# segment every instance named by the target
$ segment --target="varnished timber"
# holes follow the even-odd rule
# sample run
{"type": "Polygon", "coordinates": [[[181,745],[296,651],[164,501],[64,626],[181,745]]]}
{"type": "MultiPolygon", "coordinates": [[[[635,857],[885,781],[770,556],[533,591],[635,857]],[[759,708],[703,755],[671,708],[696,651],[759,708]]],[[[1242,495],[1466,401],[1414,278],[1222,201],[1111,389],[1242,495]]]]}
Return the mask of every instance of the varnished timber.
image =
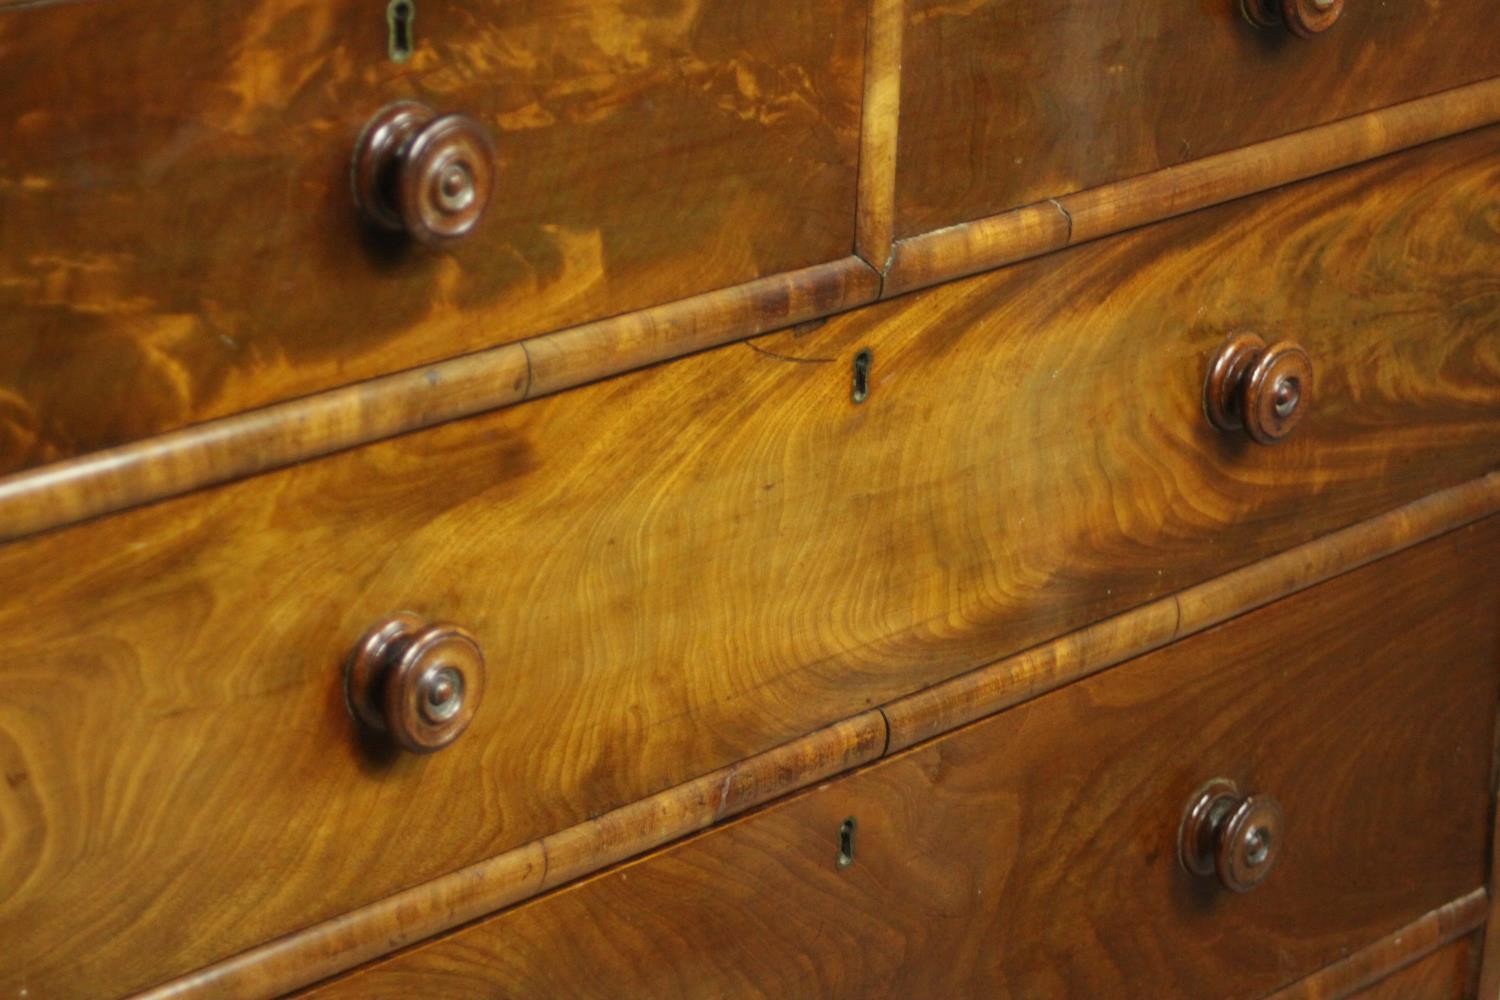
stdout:
{"type": "Polygon", "coordinates": [[[1495,467],[1498,449],[1491,230],[1454,225],[1490,205],[1497,138],[1490,135],[1408,158],[1081,249],[1050,275],[1024,267],[842,317],[821,326],[718,352],[1,548],[0,573],[18,596],[0,608],[0,728],[25,793],[0,790],[18,818],[1,922],[36,930],[9,940],[71,942],[27,962],[54,975],[151,975],[154,960],[200,965],[529,843],[1086,624],[1125,611],[1495,467]],[[484,706],[458,744],[426,761],[369,759],[343,711],[339,663],[371,622],[398,609],[466,625],[493,664],[484,706]],[[1280,327],[1309,318],[1305,343],[1325,370],[1318,408],[1289,441],[1255,450],[1210,428],[1200,409],[1203,363],[1228,326],[1280,327]],[[114,909],[77,925],[104,885],[127,881],[156,898],[149,919],[114,909]],[[873,347],[869,399],[851,404],[849,358],[873,347]],[[1353,277],[1338,286],[1301,271],[1308,249],[1353,277]],[[1295,251],[1287,261],[1245,232],[1272,232],[1295,251]],[[1439,238],[1446,250],[1437,262],[1408,253],[1439,238]],[[266,857],[299,859],[268,884],[266,857]],[[380,844],[378,866],[351,845],[380,844]],[[1384,190],[1383,199],[1350,199],[1363,186],[1384,190]],[[211,857],[196,848],[221,827],[211,857]]]}
{"type": "Polygon", "coordinates": [[[830,263],[426,366],[200,425],[27,472],[0,478],[0,542],[264,471],[536,397],[783,326],[813,320],[875,299],[879,278],[856,257],[830,263]]]}
{"type": "Polygon", "coordinates": [[[883,752],[885,729],[879,713],[871,711],[672,789],[670,795],[659,795],[604,814],[575,827],[343,915],[301,933],[274,940],[217,965],[141,994],[153,998],[209,996],[276,996],[542,892],[766,802],[786,792],[875,759],[883,752]]]}
{"type": "Polygon", "coordinates": [[[906,0],[869,0],[870,6],[867,22],[868,46],[865,62],[865,92],[862,116],[856,235],[856,252],[875,269],[883,273],[892,249],[896,191],[895,163],[901,79],[901,38],[906,0]]]}
{"type": "Polygon", "coordinates": [[[1199,584],[1016,655],[897,700],[883,707],[889,726],[889,750],[893,752],[928,739],[1197,632],[1359,566],[1379,556],[1424,539],[1448,525],[1480,517],[1500,506],[1500,473],[1493,473],[1473,483],[1426,498],[1400,509],[1199,584]]]}
{"type": "Polygon", "coordinates": [[[1475,997],[1473,977],[1480,951],[1481,934],[1477,932],[1454,942],[1352,995],[1358,1000],[1471,1000],[1475,997]]]}
{"type": "Polygon", "coordinates": [[[1483,920],[1490,735],[1500,660],[1500,579],[1490,571],[1500,543],[1500,519],[1491,519],[1363,569],[818,788],[735,823],[366,969],[312,995],[382,1000],[435,988],[452,1000],[495,996],[875,998],[1258,997],[1402,927],[1421,932],[1380,950],[1387,970],[1455,937],[1483,920]],[[1246,895],[1232,895],[1178,868],[1175,844],[1180,806],[1206,777],[1227,772],[1275,794],[1287,809],[1286,847],[1272,875],[1246,895]],[[853,816],[860,832],[853,865],[836,865],[837,830],[853,816]]]}
{"type": "Polygon", "coordinates": [[[1500,79],[1470,85],[1374,112],[1163,169],[896,242],[885,277],[884,294],[890,296],[1018,261],[1186,212],[1258,192],[1496,122],[1500,117],[1500,79]]]}
{"type": "Polygon", "coordinates": [[[1429,913],[1323,970],[1274,994],[1269,1000],[1330,1000],[1357,995],[1362,1000],[1459,1000],[1464,996],[1478,939],[1471,933],[1487,920],[1490,900],[1484,890],[1477,890],[1429,913]]]}
{"type": "MultiPolygon", "coordinates": [[[[0,541],[171,496],[515,402],[551,389],[518,381],[525,356],[512,345],[197,426],[0,480],[0,541]]],[[[534,339],[528,346],[566,374],[558,385],[574,385],[855,307],[880,294],[881,281],[854,257],[629,315],[534,339]],[[555,357],[563,347],[579,357],[555,357]]],[[[1186,178],[1172,172],[1089,195],[1122,207],[1108,210],[1089,238],[1109,229],[1202,207],[1500,118],[1499,80],[1337,125],[1335,133],[1316,130],[1193,167],[1217,175],[1206,195],[1176,190],[1186,178]],[[1368,135],[1352,156],[1326,156],[1322,151],[1343,149],[1352,129],[1368,135]],[[1294,156],[1266,155],[1292,149],[1294,156]]],[[[895,294],[1058,249],[1083,238],[1072,234],[1069,216],[1051,202],[899,244],[885,281],[885,294],[895,294]]],[[[863,231],[878,234],[883,224],[876,213],[863,231]]],[[[867,138],[895,128],[870,122],[867,138]]],[[[879,260],[879,238],[862,251],[879,260]]],[[[863,177],[884,184],[874,166],[863,177]]],[[[865,206],[880,205],[878,193],[865,206]]]]}
{"type": "Polygon", "coordinates": [[[196,996],[199,992],[272,995],[342,971],[396,944],[411,942],[452,927],[469,917],[518,901],[543,890],[542,857],[555,855],[558,841],[574,845],[568,866],[544,866],[548,887],[600,869],[612,861],[633,856],[782,793],[805,787],[834,771],[804,763],[835,752],[840,740],[863,749],[857,755],[844,751],[851,767],[877,738],[883,741],[883,753],[895,753],[916,740],[910,729],[903,731],[909,743],[892,744],[885,719],[943,719],[923,734],[931,738],[1021,701],[1020,695],[976,705],[975,693],[996,687],[996,680],[1013,674],[1012,690],[1041,694],[1203,630],[1239,614],[1347,572],[1500,510],[1500,473],[1483,480],[1445,491],[1214,581],[1202,590],[1212,611],[1182,614],[1167,601],[1137,609],[946,685],[938,691],[956,703],[952,711],[934,712],[935,700],[920,692],[881,707],[881,726],[872,728],[876,713],[867,713],[825,733],[672,789],[558,836],[549,852],[537,841],[188,976],[155,993],[159,996],[196,996]],[[704,795],[731,778],[732,797],[716,809],[703,808],[704,795]]]}
{"type": "Polygon", "coordinates": [[[0,308],[0,472],[32,467],[292,397],[844,257],[853,249],[867,0],[750,0],[643,4],[628,0],[568,0],[522,4],[475,0],[419,1],[411,59],[390,60],[385,0],[256,0],[225,5],[159,0],[110,0],[0,10],[0,60],[9,83],[0,94],[0,308]],[[360,129],[381,107],[403,98],[474,118],[496,139],[496,193],[482,223],[461,245],[435,252],[368,231],[360,222],[350,187],[350,161],[360,129]]]}
{"type": "Polygon", "coordinates": [[[1093,0],[907,0],[902,56],[896,231],[900,239],[1142,175],[1500,75],[1500,44],[1490,0],[1447,0],[1440,4],[1351,2],[1339,23],[1312,41],[1292,37],[1283,29],[1259,31],[1241,19],[1239,0],[1101,6],[1093,0]]]}

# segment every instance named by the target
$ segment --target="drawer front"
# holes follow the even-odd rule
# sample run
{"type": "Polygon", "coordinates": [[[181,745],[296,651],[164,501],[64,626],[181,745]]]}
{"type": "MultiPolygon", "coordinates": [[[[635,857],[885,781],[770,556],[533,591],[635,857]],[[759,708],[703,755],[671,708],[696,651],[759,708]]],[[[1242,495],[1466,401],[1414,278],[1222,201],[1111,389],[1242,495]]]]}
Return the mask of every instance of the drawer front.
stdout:
{"type": "Polygon", "coordinates": [[[984,0],[956,5],[945,0],[906,0],[897,165],[896,235],[914,235],[1206,156],[1500,74],[1500,37],[1491,28],[1495,12],[1489,0],[1446,0],[1442,3],[1378,3],[1349,0],[1338,22],[1315,38],[1296,38],[1283,27],[1257,29],[1240,15],[1240,0],[1114,4],[1088,0],[984,0]]]}
{"type": "Polygon", "coordinates": [[[1472,223],[1494,215],[1500,130],[1407,156],[790,332],[3,547],[0,574],[21,597],[0,604],[0,746],[25,781],[0,790],[16,831],[0,874],[0,928],[36,984],[134,984],[191,968],[587,819],[994,659],[1493,469],[1500,461],[1497,229],[1472,223]],[[367,753],[344,707],[340,663],[365,629],[401,609],[468,628],[488,657],[488,689],[467,733],[432,756],[367,753]],[[1246,325],[1303,342],[1317,366],[1317,387],[1304,423],[1274,447],[1211,428],[1202,413],[1203,370],[1226,331],[1246,325]],[[864,402],[851,401],[852,360],[872,351],[864,402]]]}
{"type": "Polygon", "coordinates": [[[396,998],[440,989],[445,997],[1090,997],[1253,997],[1292,982],[1484,884],[1491,743],[1500,659],[1499,519],[1491,518],[1014,709],[737,822],[526,905],[315,992],[320,997],[396,998]],[[1278,858],[1259,884],[1239,895],[1178,865],[1179,822],[1197,787],[1218,776],[1279,802],[1285,819],[1278,858]],[[840,866],[842,827],[855,821],[852,865],[840,866]]]}
{"type": "Polygon", "coordinates": [[[229,4],[186,4],[171,0],[113,0],[0,8],[0,57],[10,82],[0,97],[0,305],[0,473],[354,380],[849,255],[852,241],[864,36],[864,0],[744,0],[735,3],[643,4],[625,0],[443,0],[259,0],[229,4]],[[362,224],[350,187],[352,151],[367,121],[399,99],[470,117],[494,140],[495,187],[487,212],[467,238],[437,249],[362,224]],[[391,61],[388,13],[404,2],[413,12],[410,58],[391,61]]]}

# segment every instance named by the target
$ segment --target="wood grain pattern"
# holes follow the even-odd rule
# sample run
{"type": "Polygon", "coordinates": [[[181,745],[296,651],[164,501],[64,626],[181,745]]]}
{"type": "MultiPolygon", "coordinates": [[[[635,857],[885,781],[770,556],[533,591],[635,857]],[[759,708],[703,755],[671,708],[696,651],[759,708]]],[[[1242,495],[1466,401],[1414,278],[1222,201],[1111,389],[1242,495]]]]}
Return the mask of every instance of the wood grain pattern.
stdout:
{"type": "Polygon", "coordinates": [[[1303,980],[1278,992],[1268,1000],[1329,1000],[1356,995],[1362,1000],[1454,1000],[1471,995],[1468,988],[1479,937],[1471,933],[1486,920],[1490,899],[1481,889],[1432,911],[1391,934],[1303,980]]]}
{"type": "Polygon", "coordinates": [[[899,118],[902,34],[905,0],[871,0],[866,29],[869,41],[865,63],[865,92],[862,117],[856,234],[856,252],[876,270],[883,272],[890,256],[894,234],[896,186],[896,148],[899,118]]]}
{"type": "MultiPolygon", "coordinates": [[[[551,389],[535,384],[523,389],[518,374],[525,355],[513,344],[298,400],[52,465],[34,475],[22,473],[0,478],[0,540],[14,538],[516,402],[551,389]]],[[[852,308],[881,293],[892,295],[1064,247],[1074,240],[1071,218],[1052,202],[897,244],[883,280],[852,257],[533,339],[529,346],[563,371],[558,386],[576,384],[852,308]],[[554,357],[563,350],[579,352],[578,358],[554,357]]],[[[1083,196],[1073,209],[1086,217],[1079,234],[1104,235],[1111,225],[1134,224],[1201,207],[1500,118],[1500,82],[1472,87],[1184,168],[1083,196]],[[1101,206],[1100,221],[1089,222],[1091,205],[1101,206]]],[[[866,232],[876,234],[862,252],[881,260],[879,194],[867,202],[866,232]]],[[[883,184],[879,167],[861,176],[883,184]]],[[[882,139],[866,134],[877,153],[882,139]]]]}
{"type": "Polygon", "coordinates": [[[1500,459],[1494,225],[1498,135],[1488,135],[1075,251],[1061,268],[1023,267],[558,396],[0,548],[0,574],[22,598],[0,606],[0,719],[14,790],[0,927],[25,927],[26,964],[39,977],[147,971],[155,960],[197,965],[572,826],[995,659],[1491,470],[1500,459]],[[429,760],[369,760],[355,742],[339,696],[338,662],[371,621],[400,608],[466,625],[489,652],[491,691],[461,744],[429,760]],[[1297,326],[1324,370],[1318,407],[1293,439],[1267,450],[1218,435],[1201,415],[1202,364],[1225,330],[1297,326]],[[149,921],[123,904],[78,924],[107,884],[124,900],[155,892],[149,921]],[[849,359],[860,347],[874,350],[870,399],[851,404],[849,359]],[[271,883],[266,858],[296,860],[271,883]],[[378,867],[349,845],[380,844],[378,867]]]}
{"type": "Polygon", "coordinates": [[[1455,942],[1355,994],[1358,1000],[1468,1000],[1473,996],[1471,978],[1479,948],[1478,936],[1470,936],[1455,942]]]}
{"type": "Polygon", "coordinates": [[[745,337],[749,334],[816,319],[875,299],[879,277],[856,257],[841,260],[436,363],[214,421],[0,479],[0,541],[6,541],[448,421],[494,409],[745,337]]]}
{"type": "Polygon", "coordinates": [[[969,275],[1323,173],[1500,121],[1500,80],[1490,80],[1229,152],[1161,169],[1153,173],[1048,200],[964,224],[896,241],[887,267],[883,295],[892,296],[961,276],[969,275]]]}
{"type": "Polygon", "coordinates": [[[419,5],[413,57],[401,65],[387,59],[386,3],[355,0],[261,0],[224,6],[159,0],[113,0],[0,10],[0,58],[12,83],[0,96],[0,284],[0,472],[30,467],[252,407],[849,255],[853,244],[865,18],[865,0],[743,0],[733,3],[578,0],[523,4],[468,0],[419,5]],[[356,219],[348,170],[356,135],[378,108],[404,97],[478,118],[497,138],[500,189],[479,231],[448,252],[427,252],[369,234],[356,219]]]}
{"type": "Polygon", "coordinates": [[[885,725],[878,712],[870,711],[679,786],[667,794],[641,800],[532,843],[336,917],[305,932],[285,936],[141,994],[154,1000],[201,996],[277,996],[494,911],[747,810],[781,794],[877,758],[884,750],[885,725]]]}
{"type": "Polygon", "coordinates": [[[1351,4],[1336,27],[1313,41],[1253,28],[1241,19],[1238,0],[1103,6],[1090,0],[907,0],[904,36],[896,230],[898,237],[926,232],[1134,176],[1500,75],[1500,40],[1489,30],[1494,10],[1487,0],[1449,0],[1441,4],[1351,4]]]}
{"type": "MultiPolygon", "coordinates": [[[[881,740],[887,754],[899,749],[885,720],[905,720],[901,736],[912,743],[912,720],[945,720],[951,729],[1021,700],[983,702],[973,696],[998,686],[1034,696],[1205,629],[1236,614],[1349,571],[1500,509],[1500,472],[1476,482],[1439,493],[1206,584],[1181,596],[1200,591],[1196,613],[1164,615],[1159,601],[951,681],[917,693],[724,770],[669,789],[578,827],[522,846],[193,973],[150,993],[155,998],[232,994],[269,996],[345,970],[394,946],[415,941],[653,847],[764,802],[778,794],[802,788],[864,759],[881,740]],[[557,864],[559,845],[568,845],[566,865],[557,864]],[[932,697],[937,692],[954,704],[947,706],[932,697]]],[[[928,737],[948,731],[934,726],[928,737]]]]}
{"type": "MultiPolygon", "coordinates": [[[[436,990],[446,997],[1027,997],[1254,997],[1316,969],[1482,885],[1485,867],[1491,727],[1500,673],[1500,578],[1490,571],[1500,544],[1500,520],[1492,519],[1328,583],[659,853],[362,971],[312,995],[377,1000],[436,990]],[[1280,798],[1287,812],[1287,844],[1275,872],[1251,893],[1234,897],[1179,869],[1174,851],[1178,820],[1194,789],[1216,774],[1231,774],[1280,798]],[[860,831],[853,866],[836,866],[837,829],[852,815],[860,831]]],[[[1483,888],[1451,914],[1470,930],[1483,915],[1483,888]]]]}

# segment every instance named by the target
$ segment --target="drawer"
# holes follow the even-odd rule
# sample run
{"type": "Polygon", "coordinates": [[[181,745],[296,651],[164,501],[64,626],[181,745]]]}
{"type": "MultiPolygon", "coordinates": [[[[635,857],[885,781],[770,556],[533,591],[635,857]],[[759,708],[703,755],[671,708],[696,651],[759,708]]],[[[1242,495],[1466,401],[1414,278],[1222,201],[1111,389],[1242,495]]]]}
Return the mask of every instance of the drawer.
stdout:
{"type": "MultiPolygon", "coordinates": [[[[187,4],[171,0],[93,0],[84,3],[0,4],[0,57],[10,82],[0,100],[0,287],[0,474],[293,396],[849,255],[852,244],[864,37],[864,0],[743,0],[733,3],[637,3],[632,0],[260,0],[228,4],[187,4]],[[361,223],[349,181],[356,139],[382,108],[404,99],[468,117],[493,139],[494,185],[487,212],[469,235],[441,248],[361,223]],[[409,59],[391,60],[389,16],[400,7],[412,12],[409,59]]],[[[422,157],[406,171],[420,187],[422,157]]]]}
{"type": "Polygon", "coordinates": [[[1500,648],[1499,520],[1491,518],[1035,700],[746,818],[528,904],[313,992],[317,997],[409,997],[439,986],[443,997],[738,997],[1255,997],[1300,978],[1484,885],[1490,809],[1489,774],[1500,648]],[[1230,779],[1251,797],[1249,836],[1280,807],[1273,859],[1244,893],[1228,892],[1214,875],[1191,875],[1179,864],[1179,824],[1199,788],[1215,777],[1230,779]],[[851,858],[842,832],[852,820],[855,833],[851,858]]]}
{"type": "Polygon", "coordinates": [[[0,748],[19,783],[0,787],[11,836],[0,872],[0,929],[35,989],[92,993],[182,972],[573,825],[1002,656],[1492,470],[1500,463],[1500,301],[1494,281],[1498,229],[1472,223],[1494,215],[1500,129],[837,318],[823,325],[720,350],[0,548],[0,576],[16,597],[0,604],[0,748]],[[428,756],[367,750],[345,708],[340,664],[365,630],[400,609],[467,628],[488,658],[487,687],[470,727],[452,746],[428,756]],[[1203,414],[1204,369],[1228,332],[1248,327],[1304,344],[1317,370],[1306,419],[1271,447],[1210,427],[1203,414]],[[870,350],[864,402],[852,402],[853,360],[870,350]]]}
{"type": "Polygon", "coordinates": [[[896,236],[915,235],[1151,171],[1500,75],[1500,41],[1490,0],[1447,0],[1441,3],[1375,3],[1350,0],[1332,27],[1313,38],[1296,37],[1283,27],[1257,29],[1241,16],[1240,0],[1114,4],[1085,0],[905,0],[896,178],[896,236]]]}

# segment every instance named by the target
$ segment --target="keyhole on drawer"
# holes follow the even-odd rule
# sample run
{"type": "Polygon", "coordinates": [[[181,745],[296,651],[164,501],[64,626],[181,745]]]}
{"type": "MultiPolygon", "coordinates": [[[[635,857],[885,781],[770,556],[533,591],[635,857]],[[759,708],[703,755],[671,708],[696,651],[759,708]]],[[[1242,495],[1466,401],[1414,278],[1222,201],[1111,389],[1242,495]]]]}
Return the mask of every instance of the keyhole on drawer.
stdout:
{"type": "Polygon", "coordinates": [[[413,48],[413,23],[415,15],[415,0],[390,0],[386,10],[389,29],[389,57],[397,63],[405,62],[411,55],[413,48]]]}
{"type": "Polygon", "coordinates": [[[852,816],[844,820],[839,829],[839,847],[836,863],[840,870],[849,868],[854,862],[856,822],[852,816]]]}
{"type": "Polygon", "coordinates": [[[853,403],[858,404],[864,402],[869,396],[869,378],[872,361],[872,353],[869,348],[859,350],[854,357],[851,398],[853,403]]]}

